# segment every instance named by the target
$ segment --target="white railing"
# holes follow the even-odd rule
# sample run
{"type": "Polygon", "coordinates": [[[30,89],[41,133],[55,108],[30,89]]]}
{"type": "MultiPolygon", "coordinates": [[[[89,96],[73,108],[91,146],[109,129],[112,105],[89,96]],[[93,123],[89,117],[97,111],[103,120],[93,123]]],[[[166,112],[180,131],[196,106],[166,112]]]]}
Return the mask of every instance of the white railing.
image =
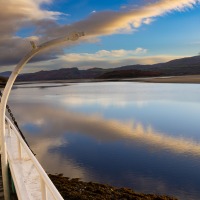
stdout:
{"type": "MultiPolygon", "coordinates": [[[[5,134],[5,122],[6,118],[5,117],[7,101],[11,91],[13,85],[18,75],[30,59],[32,58],[39,53],[49,48],[55,47],[57,45],[63,44],[64,42],[69,41],[74,41],[78,39],[83,36],[84,36],[84,32],[76,32],[63,37],[50,40],[50,41],[37,45],[32,41],[31,42],[32,49],[23,57],[14,69],[8,80],[4,89],[0,104],[0,131],[1,143],[0,141],[1,149],[1,154],[2,175],[4,190],[4,196],[5,200],[10,200],[9,189],[8,165],[7,150],[5,139],[6,135],[5,134]]],[[[20,142],[19,148],[21,148],[22,144],[21,140],[19,138],[20,142]]],[[[47,180],[45,179],[43,175],[43,180],[47,180]]],[[[43,196],[46,197],[45,193],[43,196]]]]}
{"type": "MultiPolygon", "coordinates": [[[[11,173],[15,186],[17,193],[18,199],[25,199],[23,200],[33,199],[35,200],[36,198],[31,198],[30,194],[25,194],[25,192],[30,193],[32,192],[30,191],[25,191],[25,188],[28,181],[16,180],[20,178],[20,174],[16,174],[20,172],[21,172],[22,180],[25,175],[24,168],[23,164],[26,165],[25,161],[29,162],[29,170],[31,167],[31,172],[29,171],[28,175],[30,179],[30,173],[36,174],[35,175],[35,184],[40,186],[39,189],[41,191],[35,191],[33,192],[38,194],[37,195],[37,199],[48,200],[50,199],[63,200],[62,196],[60,194],[46,173],[40,164],[27,145],[22,138],[18,131],[9,119],[10,118],[6,117],[6,130],[7,128],[6,135],[6,142],[8,158],[9,165],[11,173]],[[35,169],[34,173],[33,171],[33,166],[35,169]],[[23,184],[24,182],[24,188],[21,184],[23,184]],[[20,191],[20,187],[21,189],[23,191],[20,191]]],[[[23,179],[26,180],[26,177],[23,179]]]]}

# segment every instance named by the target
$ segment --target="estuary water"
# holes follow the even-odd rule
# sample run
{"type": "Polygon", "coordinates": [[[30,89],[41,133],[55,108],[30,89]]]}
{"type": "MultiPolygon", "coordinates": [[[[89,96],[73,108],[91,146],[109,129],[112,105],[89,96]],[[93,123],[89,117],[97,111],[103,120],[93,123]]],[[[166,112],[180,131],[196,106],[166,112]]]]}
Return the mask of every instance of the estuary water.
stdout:
{"type": "Polygon", "coordinates": [[[139,192],[165,194],[172,195],[181,199],[200,199],[200,84],[173,84],[118,82],[102,82],[100,83],[45,83],[18,85],[14,87],[9,100],[9,104],[18,122],[37,158],[47,172],[52,174],[61,173],[71,178],[79,178],[84,181],[92,181],[110,184],[119,187],[129,187],[139,192]]]}

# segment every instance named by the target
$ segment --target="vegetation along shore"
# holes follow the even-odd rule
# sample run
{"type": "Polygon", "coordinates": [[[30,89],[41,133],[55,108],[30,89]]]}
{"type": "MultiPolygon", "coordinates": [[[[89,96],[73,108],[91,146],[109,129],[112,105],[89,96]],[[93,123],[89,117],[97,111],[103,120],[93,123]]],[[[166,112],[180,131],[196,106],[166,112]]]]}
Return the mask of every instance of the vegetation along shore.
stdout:
{"type": "Polygon", "coordinates": [[[63,197],[64,199],[69,200],[177,200],[177,198],[168,196],[152,194],[148,194],[138,193],[131,189],[127,188],[119,188],[107,185],[108,184],[102,184],[91,182],[84,182],[78,179],[79,178],[70,179],[67,177],[63,177],[61,173],[60,175],[55,175],[49,174],[50,179],[51,179],[63,197]]]}

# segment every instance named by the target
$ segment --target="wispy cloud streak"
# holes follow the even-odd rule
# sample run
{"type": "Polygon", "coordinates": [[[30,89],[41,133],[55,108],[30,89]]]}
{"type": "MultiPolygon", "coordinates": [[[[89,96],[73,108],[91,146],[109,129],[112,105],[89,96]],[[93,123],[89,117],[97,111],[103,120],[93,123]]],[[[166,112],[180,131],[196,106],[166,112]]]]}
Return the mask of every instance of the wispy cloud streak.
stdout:
{"type": "MultiPolygon", "coordinates": [[[[64,34],[72,30],[76,31],[77,30],[83,30],[89,36],[95,36],[109,35],[117,33],[124,33],[131,32],[143,24],[150,24],[153,20],[155,18],[174,11],[183,11],[187,8],[193,8],[200,0],[161,0],[154,3],[150,3],[146,5],[129,10],[123,11],[113,11],[97,12],[92,14],[88,18],[72,24],[70,25],[65,25],[58,28],[56,32],[52,33],[52,35],[60,34],[64,34]]],[[[44,32],[45,35],[48,32],[44,32]]]]}
{"type": "MultiPolygon", "coordinates": [[[[1,54],[0,65],[9,65],[18,61],[28,49],[27,44],[24,43],[24,38],[16,37],[16,33],[22,29],[28,27],[33,29],[32,33],[35,37],[37,42],[45,41],[53,38],[62,36],[74,31],[85,31],[86,36],[77,42],[73,43],[73,46],[81,42],[92,42],[102,36],[116,34],[118,33],[123,34],[131,33],[138,29],[142,24],[150,24],[158,17],[174,11],[181,12],[192,8],[200,2],[200,0],[162,0],[147,4],[140,7],[134,7],[130,9],[125,8],[118,11],[91,12],[87,18],[71,24],[60,25],[57,20],[64,13],[47,10],[42,7],[42,4],[53,2],[50,0],[31,0],[27,1],[23,0],[11,0],[7,1],[5,0],[1,2],[0,23],[1,28],[0,31],[0,48],[1,54]]],[[[47,60],[52,58],[52,56],[44,58],[47,60]]],[[[59,51],[57,55],[65,53],[59,51]]],[[[129,5],[127,7],[131,8],[133,6],[129,5]]],[[[29,41],[29,37],[25,39],[29,41]]],[[[70,42],[68,45],[72,45],[70,42]]]]}

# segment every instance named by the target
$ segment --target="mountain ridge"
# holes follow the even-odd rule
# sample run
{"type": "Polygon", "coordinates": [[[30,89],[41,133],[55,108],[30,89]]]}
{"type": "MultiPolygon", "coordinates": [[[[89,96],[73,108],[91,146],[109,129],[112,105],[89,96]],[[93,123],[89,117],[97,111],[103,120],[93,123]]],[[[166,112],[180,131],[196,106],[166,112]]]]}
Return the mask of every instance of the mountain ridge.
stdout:
{"type": "MultiPolygon", "coordinates": [[[[59,80],[82,79],[101,79],[124,78],[136,78],[141,77],[164,76],[169,76],[192,75],[200,75],[200,56],[195,56],[191,57],[186,57],[173,60],[164,63],[160,63],[149,65],[142,65],[138,64],[134,65],[129,65],[113,68],[108,69],[100,68],[92,68],[84,70],[79,69],[75,67],[71,68],[63,68],[56,70],[52,70],[46,71],[42,70],[34,73],[22,74],[17,78],[17,81],[31,81],[54,80],[59,80]]],[[[4,74],[9,74],[6,72],[0,73],[0,77],[4,74]]]]}

